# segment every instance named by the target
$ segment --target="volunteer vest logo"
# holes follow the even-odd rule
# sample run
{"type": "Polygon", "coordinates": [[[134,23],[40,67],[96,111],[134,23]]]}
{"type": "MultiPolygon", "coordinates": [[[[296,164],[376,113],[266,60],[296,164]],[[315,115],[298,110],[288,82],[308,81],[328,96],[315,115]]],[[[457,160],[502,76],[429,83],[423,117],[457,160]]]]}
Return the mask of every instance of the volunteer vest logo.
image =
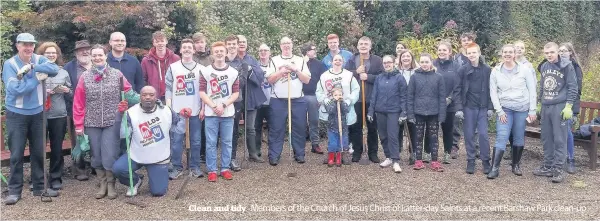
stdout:
{"type": "Polygon", "coordinates": [[[189,73],[188,75],[184,75],[178,76],[176,78],[176,85],[175,96],[186,96],[195,95],[195,85],[194,87],[195,74],[193,73],[189,73]]]}
{"type": "Polygon", "coordinates": [[[325,85],[328,95],[328,97],[330,97],[332,96],[331,91],[335,88],[343,88],[342,85],[342,77],[334,77],[336,78],[329,79],[325,81],[325,85]]]}
{"type": "Polygon", "coordinates": [[[214,99],[213,100],[229,96],[228,81],[227,83],[228,77],[227,75],[220,76],[214,75],[216,74],[211,74],[212,79],[210,80],[211,92],[211,99],[214,99]]]}
{"type": "Polygon", "coordinates": [[[154,143],[158,142],[164,139],[164,134],[160,126],[161,121],[159,117],[156,117],[139,125],[139,129],[142,135],[142,139],[141,143],[143,146],[147,146],[154,143]]]}
{"type": "MultiPolygon", "coordinates": [[[[292,81],[298,79],[298,74],[295,72],[289,72],[290,78],[292,81]]],[[[288,79],[287,77],[283,77],[285,78],[281,78],[280,80],[282,83],[286,83],[288,79]]],[[[289,65],[291,66],[295,66],[295,62],[290,62],[289,65]]]]}
{"type": "Polygon", "coordinates": [[[562,86],[560,82],[564,82],[561,80],[559,81],[558,79],[562,79],[564,76],[560,71],[556,70],[547,70],[541,75],[544,79],[543,85],[544,87],[543,93],[544,99],[554,99],[554,97],[558,95],[559,91],[559,89],[563,87],[562,86]]]}

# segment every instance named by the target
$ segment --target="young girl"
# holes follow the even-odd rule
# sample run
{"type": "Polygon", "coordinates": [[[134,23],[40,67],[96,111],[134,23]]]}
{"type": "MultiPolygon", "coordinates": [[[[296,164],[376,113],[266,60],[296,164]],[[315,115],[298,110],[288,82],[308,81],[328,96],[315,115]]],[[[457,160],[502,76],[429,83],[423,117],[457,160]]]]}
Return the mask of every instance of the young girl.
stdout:
{"type": "Polygon", "coordinates": [[[377,114],[376,118],[377,122],[378,132],[386,158],[380,165],[383,168],[388,167],[393,164],[393,168],[394,172],[399,173],[402,171],[400,165],[400,145],[398,140],[399,128],[404,126],[404,122],[406,119],[406,91],[407,85],[405,79],[394,67],[394,58],[387,54],[383,59],[383,63],[385,71],[377,75],[374,84],[374,88],[371,94],[370,104],[368,111],[368,116],[369,121],[373,121],[374,114],[377,114]]]}
{"type": "Polygon", "coordinates": [[[346,116],[349,110],[349,105],[343,101],[343,92],[340,87],[336,87],[332,89],[332,100],[328,103],[324,105],[328,113],[328,166],[331,167],[335,164],[339,167],[342,163],[341,161],[342,157],[340,151],[342,147],[346,150],[348,149],[348,128],[347,123],[346,116]],[[341,119],[342,135],[342,139],[340,142],[340,123],[338,119],[341,119]],[[338,102],[339,104],[339,111],[338,108],[338,102]]]}
{"type": "Polygon", "coordinates": [[[414,170],[419,170],[425,168],[422,159],[422,152],[424,136],[429,137],[429,144],[432,156],[431,169],[439,172],[443,172],[443,168],[437,158],[438,146],[438,124],[446,119],[446,97],[444,81],[442,76],[436,72],[432,65],[432,60],[431,55],[425,53],[420,55],[420,68],[416,70],[414,75],[411,76],[408,92],[407,109],[409,122],[416,124],[416,147],[415,149],[417,160],[414,165],[414,170]]]}
{"type": "MultiPolygon", "coordinates": [[[[316,93],[317,99],[320,105],[319,119],[325,121],[329,121],[329,114],[325,106],[331,101],[333,89],[338,88],[342,89],[343,101],[349,106],[345,125],[353,125],[357,120],[357,116],[354,109],[354,105],[358,100],[360,92],[360,86],[358,82],[351,72],[343,68],[344,61],[341,55],[334,56],[331,69],[322,74],[317,85],[316,93]]],[[[348,151],[344,151],[342,155],[343,155],[342,163],[346,164],[350,164],[350,161],[348,151]]],[[[324,163],[328,163],[329,159],[328,157],[324,159],[324,163]]],[[[349,149],[348,144],[343,149],[349,149]]]]}

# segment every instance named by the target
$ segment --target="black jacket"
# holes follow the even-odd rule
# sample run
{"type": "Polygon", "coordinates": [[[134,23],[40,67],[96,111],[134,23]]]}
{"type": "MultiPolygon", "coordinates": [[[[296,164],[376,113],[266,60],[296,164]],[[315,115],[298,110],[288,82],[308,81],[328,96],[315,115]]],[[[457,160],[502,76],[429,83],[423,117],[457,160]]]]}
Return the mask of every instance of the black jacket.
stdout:
{"type": "Polygon", "coordinates": [[[327,67],[320,61],[316,59],[312,58],[307,61],[307,66],[311,74],[311,78],[308,84],[303,84],[303,88],[302,88],[304,95],[310,95],[314,96],[316,91],[317,84],[320,79],[320,77],[323,73],[327,71],[327,67]]]}
{"type": "Polygon", "coordinates": [[[407,86],[406,81],[402,75],[396,70],[389,72],[383,72],[377,76],[374,84],[374,88],[369,99],[370,104],[368,112],[371,117],[374,112],[389,113],[401,113],[406,111],[406,96],[407,86]]]}
{"type": "Polygon", "coordinates": [[[466,98],[469,87],[468,76],[474,73],[482,74],[483,78],[482,86],[483,84],[482,96],[487,97],[488,101],[488,110],[494,110],[491,100],[489,87],[490,83],[491,67],[484,63],[483,59],[480,57],[479,66],[474,68],[470,62],[466,63],[458,69],[458,75],[460,80],[459,87],[460,94],[459,99],[456,104],[456,110],[458,111],[463,110],[467,100],[466,98]]]}
{"type": "Polygon", "coordinates": [[[414,71],[416,72],[411,77],[408,87],[407,98],[407,114],[409,119],[415,119],[415,115],[423,115],[427,116],[432,115],[438,115],[439,122],[444,122],[446,116],[445,85],[443,76],[441,74],[437,73],[432,70],[426,72],[420,68],[414,71]]]}
{"type": "MultiPolygon", "coordinates": [[[[325,105],[325,107],[328,113],[328,131],[331,131],[339,134],[338,112],[337,107],[337,102],[333,101],[325,105]]],[[[349,111],[349,106],[345,102],[341,102],[340,105],[340,111],[342,123],[342,133],[346,135],[348,131],[347,118],[346,118],[349,111]]]]}
{"type": "Polygon", "coordinates": [[[363,98],[362,97],[362,90],[365,90],[365,98],[367,101],[371,97],[371,93],[376,76],[380,73],[384,71],[383,63],[382,62],[382,58],[376,55],[371,54],[368,60],[369,64],[362,64],[369,68],[365,71],[367,71],[368,78],[365,82],[365,88],[362,88],[362,83],[359,74],[355,71],[360,65],[360,54],[356,53],[348,62],[344,69],[346,69],[353,73],[354,76],[361,86],[361,96],[359,96],[358,102],[362,102],[363,98]]]}
{"type": "Polygon", "coordinates": [[[446,111],[449,112],[457,112],[456,104],[459,103],[460,91],[459,84],[460,80],[458,76],[457,72],[461,64],[453,60],[443,60],[437,59],[433,61],[433,65],[437,68],[437,73],[441,74],[444,78],[445,86],[446,98],[449,98],[453,101],[447,106],[446,111]]]}

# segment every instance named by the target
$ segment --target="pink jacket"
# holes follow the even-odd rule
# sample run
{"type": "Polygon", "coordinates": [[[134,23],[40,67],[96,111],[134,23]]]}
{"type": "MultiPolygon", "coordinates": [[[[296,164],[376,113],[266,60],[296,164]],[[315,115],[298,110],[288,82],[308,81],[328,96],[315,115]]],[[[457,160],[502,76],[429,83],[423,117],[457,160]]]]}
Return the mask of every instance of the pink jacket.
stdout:
{"type": "Polygon", "coordinates": [[[167,48],[166,53],[164,58],[160,59],[156,54],[156,48],[152,47],[149,52],[142,60],[141,64],[144,80],[147,85],[153,86],[158,92],[158,97],[163,98],[165,94],[165,75],[169,65],[175,62],[180,60],[180,57],[171,50],[167,48]]]}

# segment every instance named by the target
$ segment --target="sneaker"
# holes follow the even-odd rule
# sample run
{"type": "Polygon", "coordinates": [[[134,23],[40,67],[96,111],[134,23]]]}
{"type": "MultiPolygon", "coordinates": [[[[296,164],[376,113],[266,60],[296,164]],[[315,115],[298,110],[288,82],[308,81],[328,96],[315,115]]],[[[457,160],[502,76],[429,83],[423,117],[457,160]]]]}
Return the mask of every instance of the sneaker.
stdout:
{"type": "Polygon", "coordinates": [[[414,170],[420,170],[425,168],[425,166],[422,160],[418,160],[416,161],[415,162],[415,163],[413,167],[414,170]]]}
{"type": "Polygon", "coordinates": [[[551,168],[549,167],[544,166],[540,166],[540,167],[536,169],[533,171],[533,175],[538,176],[553,177],[553,173],[551,168]]]}
{"type": "Polygon", "coordinates": [[[466,173],[469,174],[473,174],[475,171],[475,160],[468,160],[466,169],[466,173]]]}
{"type": "Polygon", "coordinates": [[[178,169],[172,169],[174,170],[169,173],[169,178],[170,180],[174,180],[178,178],[178,177],[182,175],[183,171],[184,170],[178,169]]]}
{"type": "Polygon", "coordinates": [[[423,153],[423,156],[422,161],[426,163],[429,163],[431,160],[431,154],[429,153],[423,153]]]}
{"type": "Polygon", "coordinates": [[[17,203],[21,198],[21,196],[19,195],[10,195],[3,199],[5,205],[13,205],[17,203]]]}
{"type": "Polygon", "coordinates": [[[380,159],[375,155],[369,155],[369,160],[373,163],[380,163],[380,159]]]}
{"type": "Polygon", "coordinates": [[[232,180],[233,178],[230,170],[225,170],[221,172],[221,176],[226,180],[232,180]]]}
{"type": "Polygon", "coordinates": [[[458,153],[459,149],[456,147],[452,147],[451,153],[450,154],[452,159],[457,159],[458,157],[458,153]]]}
{"type": "Polygon", "coordinates": [[[59,180],[56,180],[52,181],[50,186],[51,186],[52,189],[57,190],[61,190],[62,188],[62,182],[59,180]]]}
{"type": "Polygon", "coordinates": [[[555,169],[553,172],[553,177],[552,175],[551,182],[554,183],[560,183],[564,181],[565,177],[565,175],[562,169],[555,169]]]}
{"type": "Polygon", "coordinates": [[[313,153],[320,154],[324,154],[320,146],[318,145],[313,145],[311,151],[313,153]]]}
{"type": "Polygon", "coordinates": [[[196,178],[199,178],[204,176],[204,175],[201,169],[199,168],[194,168],[192,169],[191,170],[192,175],[191,173],[191,175],[196,178]]]}
{"type": "Polygon", "coordinates": [[[169,173],[173,171],[174,169],[174,167],[171,161],[168,165],[168,171],[169,173]]]}
{"type": "Polygon", "coordinates": [[[449,153],[444,153],[443,162],[443,164],[450,164],[450,158],[451,158],[449,153]]]}
{"type": "Polygon", "coordinates": [[[216,172],[209,172],[208,175],[208,181],[211,182],[215,182],[217,181],[217,177],[218,177],[216,172]]]}
{"type": "Polygon", "coordinates": [[[131,188],[127,188],[126,196],[130,197],[132,196],[136,196],[138,194],[138,190],[141,185],[142,185],[143,181],[143,177],[141,176],[139,176],[138,182],[134,185],[133,190],[133,192],[131,188]]]}
{"type": "MultiPolygon", "coordinates": [[[[50,188],[48,188],[47,191],[47,196],[52,197],[58,197],[59,193],[59,192],[50,188]]],[[[43,190],[33,190],[33,196],[41,196],[44,192],[43,190]]]]}
{"type": "Polygon", "coordinates": [[[399,163],[397,162],[393,163],[393,166],[392,166],[395,173],[399,173],[403,171],[402,170],[399,163]]]}
{"type": "Polygon", "coordinates": [[[393,162],[392,161],[390,158],[386,158],[380,165],[380,167],[385,168],[391,166],[393,162]]]}
{"type": "Polygon", "coordinates": [[[439,161],[434,161],[430,164],[430,168],[434,171],[439,172],[443,172],[444,170],[444,169],[440,163],[439,161]]]}
{"type": "Polygon", "coordinates": [[[570,174],[575,174],[576,172],[575,162],[574,159],[568,159],[567,162],[566,168],[567,166],[566,172],[570,174]]]}

